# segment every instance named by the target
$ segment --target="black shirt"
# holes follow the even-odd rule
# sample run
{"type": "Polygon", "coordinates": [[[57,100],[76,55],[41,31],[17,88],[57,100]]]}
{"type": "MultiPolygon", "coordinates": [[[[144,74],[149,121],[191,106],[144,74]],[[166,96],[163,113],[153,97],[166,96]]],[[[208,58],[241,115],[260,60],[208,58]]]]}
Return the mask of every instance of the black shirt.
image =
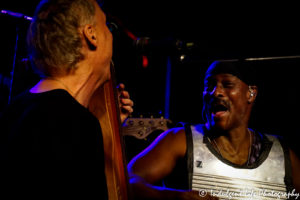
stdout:
{"type": "Polygon", "coordinates": [[[14,100],[6,110],[1,118],[1,160],[8,164],[6,171],[1,171],[8,176],[7,183],[7,188],[17,191],[22,191],[31,197],[35,196],[41,199],[48,196],[52,196],[56,198],[77,197],[82,195],[86,197],[90,196],[99,199],[107,199],[107,192],[104,168],[104,159],[102,135],[100,124],[97,119],[91,113],[64,90],[59,89],[41,93],[33,94],[27,91],[14,100]]]}

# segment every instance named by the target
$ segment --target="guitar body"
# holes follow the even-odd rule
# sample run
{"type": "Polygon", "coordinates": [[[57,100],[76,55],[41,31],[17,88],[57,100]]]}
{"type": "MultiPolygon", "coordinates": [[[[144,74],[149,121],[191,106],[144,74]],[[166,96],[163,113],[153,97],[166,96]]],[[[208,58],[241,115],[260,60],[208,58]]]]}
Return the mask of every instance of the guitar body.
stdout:
{"type": "Polygon", "coordinates": [[[108,192],[109,200],[128,200],[128,181],[126,164],[124,151],[123,144],[123,139],[120,132],[120,117],[119,112],[118,101],[117,96],[115,90],[116,89],[113,78],[107,82],[101,87],[97,89],[92,98],[89,106],[89,110],[97,117],[100,123],[102,131],[105,159],[105,170],[108,192]]]}

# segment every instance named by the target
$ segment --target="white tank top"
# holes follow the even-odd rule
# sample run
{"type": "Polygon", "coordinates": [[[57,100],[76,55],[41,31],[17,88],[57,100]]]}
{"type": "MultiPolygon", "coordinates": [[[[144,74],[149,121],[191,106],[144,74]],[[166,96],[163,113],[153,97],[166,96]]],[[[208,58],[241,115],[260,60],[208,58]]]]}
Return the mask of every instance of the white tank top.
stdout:
{"type": "Polygon", "coordinates": [[[260,165],[255,168],[240,168],[232,166],[222,161],[211,152],[203,141],[203,125],[198,125],[194,126],[191,126],[193,141],[193,164],[192,185],[192,189],[198,191],[200,196],[205,196],[206,192],[214,196],[217,196],[221,199],[287,199],[286,186],[284,181],[285,173],[284,153],[280,143],[276,137],[267,135],[267,138],[273,143],[270,151],[267,157],[260,165]]]}

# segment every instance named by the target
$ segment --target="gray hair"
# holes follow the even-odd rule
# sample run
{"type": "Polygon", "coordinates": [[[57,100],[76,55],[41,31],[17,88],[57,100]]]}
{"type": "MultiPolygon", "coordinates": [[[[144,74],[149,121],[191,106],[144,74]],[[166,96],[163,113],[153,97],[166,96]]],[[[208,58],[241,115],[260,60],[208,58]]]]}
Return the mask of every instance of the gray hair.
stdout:
{"type": "Polygon", "coordinates": [[[39,4],[35,12],[33,21],[30,25],[27,36],[27,41],[29,53],[29,56],[37,72],[41,75],[46,76],[50,76],[67,73],[71,70],[76,68],[77,63],[84,58],[83,54],[81,52],[82,45],[81,38],[78,30],[80,26],[90,23],[94,24],[95,6],[91,0],[42,0],[39,4]]]}

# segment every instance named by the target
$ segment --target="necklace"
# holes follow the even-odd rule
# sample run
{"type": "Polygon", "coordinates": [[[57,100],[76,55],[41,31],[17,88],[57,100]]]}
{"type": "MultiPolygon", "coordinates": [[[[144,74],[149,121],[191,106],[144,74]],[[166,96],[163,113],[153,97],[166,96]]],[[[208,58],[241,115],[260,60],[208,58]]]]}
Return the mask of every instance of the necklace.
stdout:
{"type": "MultiPolygon", "coordinates": [[[[248,128],[247,131],[249,135],[250,139],[249,138],[249,143],[248,156],[246,165],[250,164],[249,163],[252,149],[252,135],[250,130],[248,128]]],[[[222,156],[220,157],[224,158],[221,152],[219,147],[216,142],[214,138],[212,141],[213,141],[213,145],[209,137],[208,138],[209,141],[214,147],[215,145],[217,152],[222,156]]]]}

